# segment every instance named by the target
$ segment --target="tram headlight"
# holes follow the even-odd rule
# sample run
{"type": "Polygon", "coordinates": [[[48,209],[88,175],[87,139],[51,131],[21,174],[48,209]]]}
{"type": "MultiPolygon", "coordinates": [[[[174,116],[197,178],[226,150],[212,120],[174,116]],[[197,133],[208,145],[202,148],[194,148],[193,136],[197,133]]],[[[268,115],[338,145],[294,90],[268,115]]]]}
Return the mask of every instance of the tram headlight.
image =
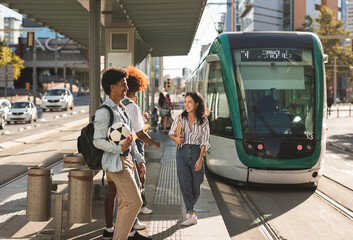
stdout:
{"type": "Polygon", "coordinates": [[[300,116],[296,116],[293,120],[293,122],[295,122],[296,123],[301,121],[302,120],[300,116]]]}

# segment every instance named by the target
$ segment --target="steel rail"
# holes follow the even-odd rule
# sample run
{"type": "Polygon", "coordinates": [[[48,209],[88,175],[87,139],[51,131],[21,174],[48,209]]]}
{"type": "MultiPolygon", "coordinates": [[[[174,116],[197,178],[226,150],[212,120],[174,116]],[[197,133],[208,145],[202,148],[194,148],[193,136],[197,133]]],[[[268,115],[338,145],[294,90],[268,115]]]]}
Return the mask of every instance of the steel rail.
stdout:
{"type": "Polygon", "coordinates": [[[351,220],[353,220],[353,212],[337,202],[330,197],[319,190],[317,190],[316,189],[315,194],[326,202],[332,207],[351,220]]]}
{"type": "Polygon", "coordinates": [[[243,200],[246,205],[245,207],[250,216],[255,224],[259,227],[260,231],[267,239],[274,240],[278,240],[283,239],[282,237],[278,236],[276,232],[274,231],[266,220],[256,207],[254,204],[245,192],[241,189],[237,187],[238,188],[236,188],[243,200]]]}
{"type": "Polygon", "coordinates": [[[341,183],[331,178],[324,174],[322,176],[339,185],[345,188],[346,189],[351,190],[349,191],[353,191],[353,189],[352,189],[349,187],[345,185],[344,185],[341,183]]]}

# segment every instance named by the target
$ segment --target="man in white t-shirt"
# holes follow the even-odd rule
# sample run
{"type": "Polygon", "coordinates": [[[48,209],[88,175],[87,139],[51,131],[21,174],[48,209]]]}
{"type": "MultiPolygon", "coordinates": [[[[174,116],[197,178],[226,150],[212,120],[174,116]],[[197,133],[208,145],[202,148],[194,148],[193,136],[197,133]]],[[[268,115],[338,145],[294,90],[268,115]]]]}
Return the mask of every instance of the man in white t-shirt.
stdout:
{"type": "MultiPolygon", "coordinates": [[[[146,77],[143,72],[142,72],[135,67],[129,66],[127,69],[129,76],[127,79],[129,89],[125,97],[121,102],[126,107],[126,111],[130,117],[132,122],[132,130],[133,136],[137,135],[136,144],[138,149],[141,155],[144,155],[144,143],[153,145],[155,149],[160,149],[160,143],[152,139],[149,134],[145,132],[145,124],[147,117],[146,113],[142,115],[139,106],[137,105],[138,101],[138,96],[136,95],[139,91],[143,91],[146,87],[148,82],[146,77]]],[[[152,210],[148,209],[144,191],[145,183],[145,176],[140,177],[143,204],[140,212],[144,214],[151,214],[152,210]]]]}

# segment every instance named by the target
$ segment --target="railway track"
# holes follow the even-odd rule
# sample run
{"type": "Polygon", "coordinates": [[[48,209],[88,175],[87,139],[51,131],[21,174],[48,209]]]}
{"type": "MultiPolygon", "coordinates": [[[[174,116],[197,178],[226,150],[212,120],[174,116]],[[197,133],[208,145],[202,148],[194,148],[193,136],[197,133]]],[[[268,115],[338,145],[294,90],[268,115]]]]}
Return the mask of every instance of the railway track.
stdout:
{"type": "Polygon", "coordinates": [[[353,220],[353,212],[336,201],[324,193],[316,189],[315,194],[322,199],[332,207],[351,220],[353,220]]]}
{"type": "Polygon", "coordinates": [[[239,187],[236,188],[238,192],[245,204],[246,209],[253,221],[258,227],[260,231],[264,236],[266,239],[273,240],[279,240],[284,239],[276,233],[271,227],[270,225],[259,211],[248,195],[247,196],[246,192],[239,187]]]}
{"type": "MultiPolygon", "coordinates": [[[[279,233],[274,230],[261,212],[257,207],[243,188],[239,186],[234,187],[241,197],[245,207],[254,224],[256,224],[260,232],[261,232],[265,239],[274,240],[282,240],[287,238],[282,237],[279,233]]],[[[336,201],[335,199],[326,194],[322,191],[315,189],[317,190],[313,193],[334,209],[349,219],[353,221],[353,211],[345,206],[336,201]]],[[[352,189],[336,181],[325,175],[322,176],[348,191],[353,191],[352,189]]]]}
{"type": "MultiPolygon", "coordinates": [[[[258,228],[263,235],[265,239],[274,240],[280,240],[287,239],[282,237],[279,233],[275,231],[267,221],[265,217],[263,216],[254,203],[248,195],[245,190],[240,187],[235,187],[244,202],[244,206],[249,214],[254,224],[256,224],[258,228]]],[[[349,219],[353,221],[353,211],[342,205],[326,194],[319,190],[317,190],[313,193],[337,211],[349,219]]],[[[351,189],[346,187],[346,189],[352,191],[351,189]]],[[[346,186],[340,184],[344,187],[346,186]]]]}
{"type": "MultiPolygon", "coordinates": [[[[353,220],[353,213],[352,209],[347,208],[349,207],[344,206],[336,200],[329,196],[329,195],[318,189],[314,192],[314,193],[323,200],[336,210],[351,220],[353,220]]],[[[323,177],[337,185],[345,190],[348,190],[349,192],[353,192],[353,189],[331,178],[326,175],[321,176],[323,177]]]]}

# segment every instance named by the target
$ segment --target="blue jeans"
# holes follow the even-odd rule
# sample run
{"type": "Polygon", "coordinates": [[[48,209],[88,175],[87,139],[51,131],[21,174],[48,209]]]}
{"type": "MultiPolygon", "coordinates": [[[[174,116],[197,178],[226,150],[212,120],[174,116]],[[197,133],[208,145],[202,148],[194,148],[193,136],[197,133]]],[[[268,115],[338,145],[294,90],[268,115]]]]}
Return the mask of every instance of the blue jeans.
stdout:
{"type": "Polygon", "coordinates": [[[205,173],[204,163],[202,164],[202,168],[198,171],[194,171],[194,167],[200,155],[201,150],[199,145],[192,145],[186,144],[188,145],[183,145],[183,147],[176,152],[177,173],[180,187],[187,213],[191,213],[195,212],[194,207],[201,193],[201,185],[204,179],[204,171],[205,173]]]}

